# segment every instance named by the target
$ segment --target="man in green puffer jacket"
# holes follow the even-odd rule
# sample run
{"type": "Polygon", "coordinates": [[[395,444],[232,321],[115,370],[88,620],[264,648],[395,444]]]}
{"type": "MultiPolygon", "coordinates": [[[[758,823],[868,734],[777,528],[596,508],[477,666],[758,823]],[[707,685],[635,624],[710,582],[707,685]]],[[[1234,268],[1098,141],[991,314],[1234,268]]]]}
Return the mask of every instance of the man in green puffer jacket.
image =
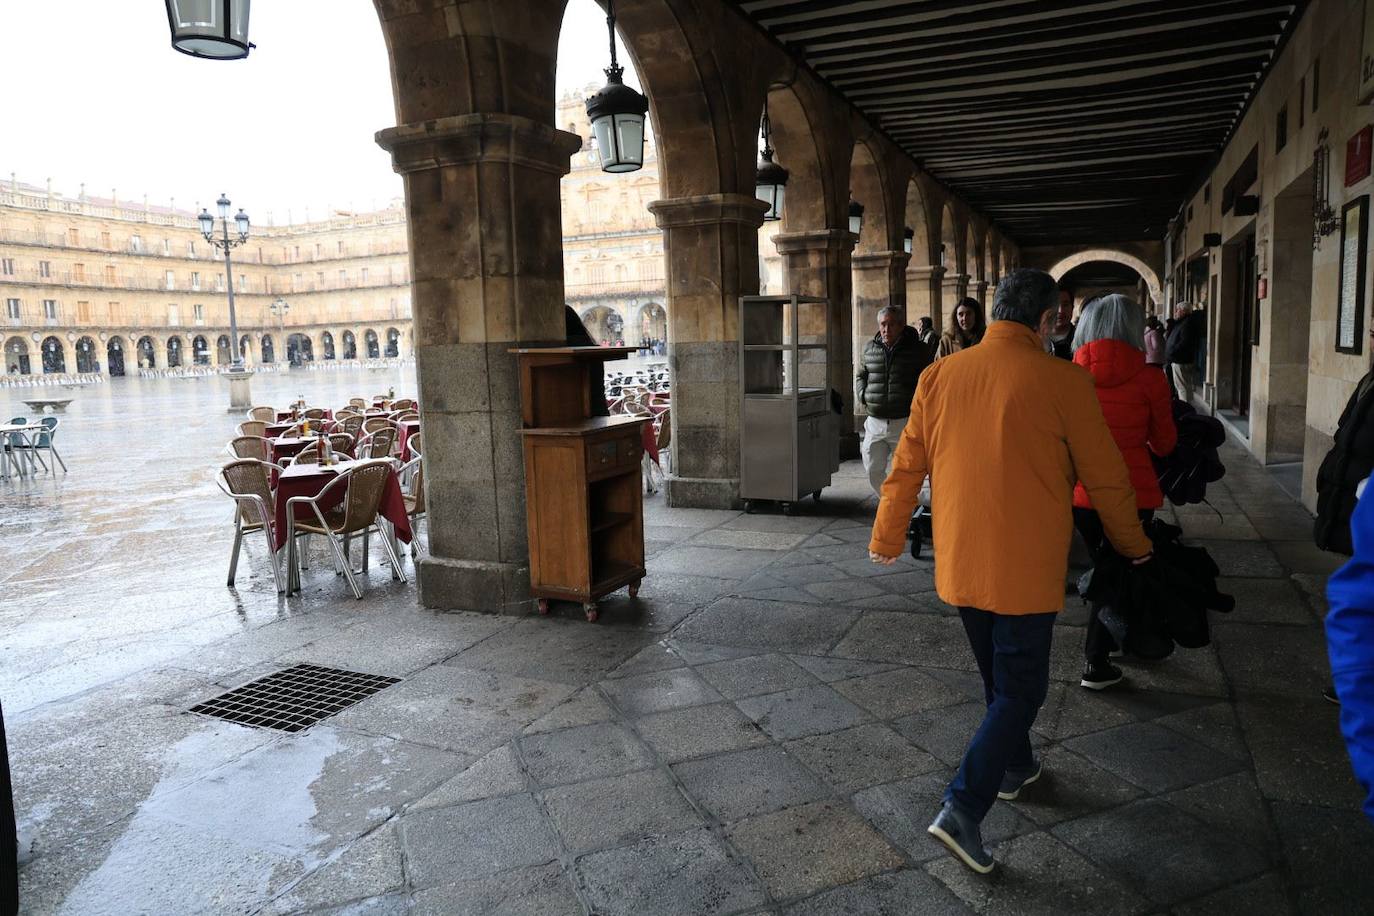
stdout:
{"type": "Polygon", "coordinates": [[[920,374],[932,361],[931,348],[922,341],[914,328],[906,325],[902,311],[894,306],[886,306],[878,312],[878,333],[865,344],[855,386],[856,402],[864,407],[867,413],[860,453],[873,490],[879,494],[888,473],[888,465],[905,427],[920,374]]]}

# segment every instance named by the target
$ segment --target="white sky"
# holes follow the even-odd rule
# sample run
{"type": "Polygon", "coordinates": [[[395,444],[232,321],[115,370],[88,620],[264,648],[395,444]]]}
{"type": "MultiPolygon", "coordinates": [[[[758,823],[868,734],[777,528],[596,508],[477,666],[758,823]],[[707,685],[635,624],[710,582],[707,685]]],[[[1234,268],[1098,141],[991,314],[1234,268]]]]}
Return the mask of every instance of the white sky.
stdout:
{"type": "MultiPolygon", "coordinates": [[[[386,51],[372,0],[258,0],[252,7],[250,38],[257,46],[246,60],[224,62],[197,60],[172,50],[164,4],[153,0],[5,0],[0,33],[0,86],[6,87],[5,110],[0,120],[0,176],[40,185],[49,177],[58,192],[75,195],[84,181],[88,194],[140,201],[146,192],[151,202],[185,207],[212,202],[223,191],[258,222],[272,216],[276,223],[325,216],[329,208],[372,209],[402,195],[401,182],[372,135],[395,121],[386,51]]],[[[604,81],[601,71],[608,63],[604,12],[590,0],[569,0],[560,45],[558,91],[604,81]]],[[[630,70],[622,45],[620,62],[630,70]]],[[[625,81],[639,86],[632,71],[625,81]]]]}

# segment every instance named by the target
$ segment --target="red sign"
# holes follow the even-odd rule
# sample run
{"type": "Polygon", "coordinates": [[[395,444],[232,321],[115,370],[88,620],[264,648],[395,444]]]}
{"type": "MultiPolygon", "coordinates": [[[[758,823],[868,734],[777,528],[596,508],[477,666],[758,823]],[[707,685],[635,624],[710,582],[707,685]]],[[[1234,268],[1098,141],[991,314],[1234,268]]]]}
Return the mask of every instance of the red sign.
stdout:
{"type": "Polygon", "coordinates": [[[1268,284],[1267,277],[1260,277],[1258,281],[1257,298],[1260,300],[1264,300],[1268,298],[1268,284]]]}
{"type": "Polygon", "coordinates": [[[1355,134],[1347,141],[1346,160],[1345,186],[1348,187],[1370,176],[1371,172],[1371,143],[1374,138],[1374,126],[1367,126],[1355,134]]]}

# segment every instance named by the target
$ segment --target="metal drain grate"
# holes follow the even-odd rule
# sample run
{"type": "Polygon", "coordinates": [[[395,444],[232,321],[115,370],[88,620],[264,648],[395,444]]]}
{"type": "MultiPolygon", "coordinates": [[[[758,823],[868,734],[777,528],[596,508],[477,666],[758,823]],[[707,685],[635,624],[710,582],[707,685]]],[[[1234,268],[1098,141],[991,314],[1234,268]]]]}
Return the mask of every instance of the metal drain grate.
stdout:
{"type": "Polygon", "coordinates": [[[189,711],[255,727],[273,728],[289,732],[300,731],[396,683],[401,679],[306,664],[300,664],[251,682],[192,707],[189,711]]]}

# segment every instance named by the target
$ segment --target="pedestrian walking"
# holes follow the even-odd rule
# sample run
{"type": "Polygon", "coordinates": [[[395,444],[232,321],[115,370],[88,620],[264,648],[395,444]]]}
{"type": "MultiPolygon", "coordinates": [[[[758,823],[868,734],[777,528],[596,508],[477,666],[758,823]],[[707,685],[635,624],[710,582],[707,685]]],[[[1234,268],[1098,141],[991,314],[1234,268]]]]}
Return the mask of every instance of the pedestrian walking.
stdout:
{"type": "Polygon", "coordinates": [[[1145,361],[1148,366],[1162,369],[1165,361],[1165,338],[1164,329],[1157,316],[1149,315],[1146,320],[1146,325],[1144,336],[1145,361]]]}
{"type": "Polygon", "coordinates": [[[964,298],[958,304],[950,318],[949,325],[939,341],[936,359],[942,358],[977,344],[982,340],[987,328],[982,305],[974,298],[964,298]]]}
{"type": "Polygon", "coordinates": [[[1076,480],[1082,480],[1112,544],[1122,555],[1144,563],[1152,550],[1136,515],[1136,493],[1125,463],[1102,416],[1091,377],[1079,367],[1049,356],[1039,330],[1047,311],[1058,307],[1055,280],[1041,270],[1015,269],[1002,279],[996,290],[992,324],[981,344],[935,362],[922,378],[879,505],[869,549],[872,561],[890,565],[903,550],[908,520],[929,475],[938,558],[934,570],[940,599],[957,607],[985,686],[986,714],[944,796],[944,804],[928,830],[972,870],[987,874],[995,864],[982,842],[980,824],[997,798],[1013,799],[1042,773],[1033,756],[1028,732],[1047,693],[1052,627],[1062,604],[1072,526],[1070,509],[1076,480]]]}
{"type": "Polygon", "coordinates": [[[1206,331],[1205,311],[1193,310],[1188,304],[1181,304],[1175,311],[1176,322],[1166,339],[1165,361],[1170,365],[1175,392],[1179,399],[1191,404],[1197,385],[1199,372],[1197,367],[1199,352],[1204,342],[1206,331]]]}
{"type": "Polygon", "coordinates": [[[873,490],[878,494],[887,475],[889,463],[907,421],[920,374],[931,362],[930,350],[921,340],[916,330],[905,323],[901,310],[893,306],[887,306],[878,312],[878,331],[865,345],[855,385],[855,399],[866,411],[861,456],[873,490]]]}
{"type": "Polygon", "coordinates": [[[1073,358],[1075,327],[1073,320],[1074,298],[1073,289],[1061,282],[1058,288],[1058,304],[1053,316],[1053,324],[1049,331],[1049,351],[1058,358],[1068,360],[1073,358]]]}
{"type": "MultiPolygon", "coordinates": [[[[1128,468],[1141,521],[1148,522],[1164,502],[1151,455],[1167,456],[1174,450],[1178,437],[1172,414],[1170,389],[1163,373],[1147,367],[1143,346],[1145,334],[1143,309],[1127,296],[1112,294],[1093,301],[1084,308],[1073,342],[1073,361],[1092,374],[1098,400],[1114,440],[1128,468]]],[[[1080,682],[1082,687],[1101,691],[1123,680],[1122,670],[1111,663],[1110,655],[1119,648],[1100,618],[1098,607],[1092,606],[1086,630],[1084,672],[1080,682]]],[[[1104,527],[1086,487],[1080,481],[1074,490],[1074,524],[1095,557],[1104,546],[1104,527]]]]}

